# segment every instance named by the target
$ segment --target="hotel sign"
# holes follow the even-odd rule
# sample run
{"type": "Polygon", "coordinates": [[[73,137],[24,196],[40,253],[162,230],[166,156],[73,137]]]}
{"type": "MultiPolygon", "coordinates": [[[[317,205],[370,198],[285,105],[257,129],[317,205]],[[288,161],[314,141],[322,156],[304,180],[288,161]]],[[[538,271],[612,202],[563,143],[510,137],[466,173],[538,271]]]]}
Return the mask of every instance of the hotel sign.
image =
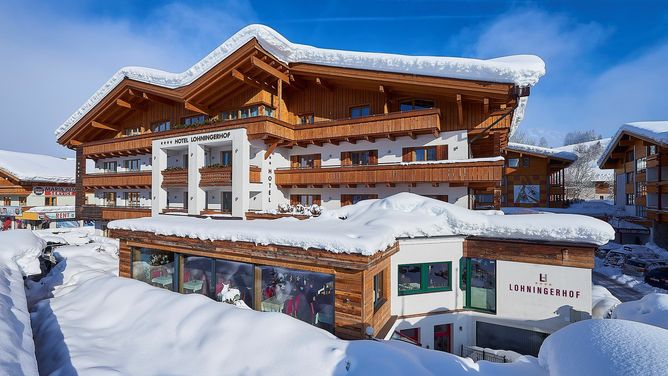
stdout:
{"type": "Polygon", "coordinates": [[[548,282],[548,278],[547,273],[539,273],[537,280],[532,283],[509,283],[508,285],[510,293],[515,293],[536,295],[540,295],[558,297],[579,299],[581,295],[581,291],[575,289],[561,288],[558,286],[553,286],[552,283],[548,282]]]}
{"type": "Polygon", "coordinates": [[[223,132],[204,134],[195,135],[175,138],[166,140],[161,140],[160,143],[161,146],[174,145],[186,145],[191,143],[195,143],[205,141],[210,141],[223,140],[230,139],[231,135],[231,131],[226,131],[228,132],[223,132]]]}

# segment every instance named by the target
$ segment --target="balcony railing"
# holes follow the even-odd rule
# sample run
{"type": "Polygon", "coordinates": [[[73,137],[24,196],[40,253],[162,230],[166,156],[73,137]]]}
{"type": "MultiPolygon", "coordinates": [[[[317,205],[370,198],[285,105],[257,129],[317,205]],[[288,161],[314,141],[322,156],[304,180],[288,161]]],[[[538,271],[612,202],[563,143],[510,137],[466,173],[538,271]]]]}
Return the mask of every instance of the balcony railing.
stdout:
{"type": "Polygon", "coordinates": [[[151,171],[130,171],[128,172],[116,172],[87,174],[82,177],[83,185],[85,188],[96,189],[101,189],[107,187],[143,187],[147,188],[151,186],[151,171]]]}
{"type": "Polygon", "coordinates": [[[186,187],[188,183],[188,169],[167,169],[160,172],[163,177],[162,188],[179,187],[186,187]]]}
{"type": "Polygon", "coordinates": [[[276,185],[281,186],[293,186],[334,185],[416,183],[460,183],[464,184],[472,182],[499,182],[502,177],[503,161],[448,161],[425,163],[397,163],[345,166],[326,166],[315,168],[304,168],[276,169],[276,185]]]}
{"type": "Polygon", "coordinates": [[[77,219],[98,220],[111,220],[126,219],[146,217],[151,215],[151,208],[143,206],[121,206],[113,205],[115,206],[101,205],[89,205],[88,204],[77,208],[77,219]]]}
{"type": "MultiPolygon", "coordinates": [[[[209,166],[200,168],[200,187],[230,186],[232,185],[232,165],[227,165],[225,166],[209,166]]],[[[261,168],[256,166],[250,166],[249,177],[249,183],[261,183],[261,168]]]]}

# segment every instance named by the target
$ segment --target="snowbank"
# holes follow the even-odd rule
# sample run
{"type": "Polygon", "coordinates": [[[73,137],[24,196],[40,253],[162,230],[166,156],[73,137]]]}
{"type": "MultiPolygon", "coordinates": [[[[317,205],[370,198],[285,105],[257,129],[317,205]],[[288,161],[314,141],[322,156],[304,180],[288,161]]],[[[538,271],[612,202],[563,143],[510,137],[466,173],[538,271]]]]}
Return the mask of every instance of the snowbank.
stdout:
{"type": "Polygon", "coordinates": [[[549,371],[550,376],[592,375],[621,376],[662,376],[668,374],[668,341],[668,330],[636,322],[621,320],[584,320],[570,325],[552,334],[543,342],[539,354],[539,363],[549,371]]]}
{"type": "Polygon", "coordinates": [[[614,296],[609,290],[602,286],[598,285],[592,285],[592,318],[597,319],[602,319],[611,318],[613,308],[618,305],[622,302],[614,296]]]}
{"type": "Polygon", "coordinates": [[[642,139],[647,139],[665,147],[668,146],[668,121],[650,121],[646,122],[636,122],[624,124],[617,131],[601,156],[597,163],[600,168],[619,141],[622,135],[626,133],[642,139]]]}
{"type": "Polygon", "coordinates": [[[64,159],[51,156],[0,150],[0,169],[22,181],[46,182],[55,183],[75,183],[75,159],[64,159]]]}
{"type": "Polygon", "coordinates": [[[23,280],[23,275],[39,272],[39,263],[37,259],[46,243],[27,230],[0,231],[0,374],[7,375],[37,375],[38,369],[35,357],[35,350],[23,280]]]}
{"type": "Polygon", "coordinates": [[[587,243],[602,245],[614,238],[614,231],[608,223],[587,216],[550,214],[502,216],[500,212],[478,212],[437,200],[410,193],[400,193],[387,198],[364,201],[338,209],[325,211],[318,217],[301,221],[291,218],[283,218],[274,220],[228,221],[162,215],[154,217],[114,221],[109,223],[108,228],[152,232],[158,234],[213,240],[238,241],[299,247],[305,249],[316,248],[338,253],[358,253],[369,255],[384,250],[401,238],[459,235],[467,235],[496,238],[587,243]]]}
{"type": "Polygon", "coordinates": [[[549,148],[526,144],[522,144],[513,142],[509,142],[507,146],[507,150],[523,153],[528,153],[552,158],[556,158],[569,161],[574,161],[578,159],[577,155],[572,152],[549,148]]]}
{"type": "Polygon", "coordinates": [[[509,207],[503,207],[502,210],[505,214],[520,214],[553,213],[576,214],[601,217],[606,216],[624,216],[626,215],[623,208],[618,207],[608,201],[602,200],[588,200],[571,204],[569,207],[565,208],[531,207],[533,208],[509,207]]]}
{"type": "MultiPolygon", "coordinates": [[[[463,58],[424,56],[416,56],[323,49],[290,42],[275,30],[263,25],[249,25],[239,31],[204,58],[183,73],[174,73],[142,67],[126,67],[119,70],[78,110],[55,131],[57,139],[84,116],[125,78],[173,89],[189,85],[252,39],[256,39],[265,50],[284,63],[303,63],[359,69],[473,80],[508,83],[513,83],[520,86],[533,86],[545,73],[545,64],[539,57],[531,55],[517,55],[486,60],[463,58]]],[[[523,116],[526,105],[526,97],[522,97],[514,115],[512,129],[516,127],[523,116]]]]}
{"type": "Polygon", "coordinates": [[[73,205],[66,205],[62,206],[39,206],[33,207],[25,211],[28,212],[38,212],[36,213],[45,212],[71,212],[75,211],[75,206],[73,205]]]}
{"type": "Polygon", "coordinates": [[[612,318],[635,321],[668,329],[668,294],[652,293],[644,296],[640,300],[625,302],[615,307],[612,313],[612,318]]]}

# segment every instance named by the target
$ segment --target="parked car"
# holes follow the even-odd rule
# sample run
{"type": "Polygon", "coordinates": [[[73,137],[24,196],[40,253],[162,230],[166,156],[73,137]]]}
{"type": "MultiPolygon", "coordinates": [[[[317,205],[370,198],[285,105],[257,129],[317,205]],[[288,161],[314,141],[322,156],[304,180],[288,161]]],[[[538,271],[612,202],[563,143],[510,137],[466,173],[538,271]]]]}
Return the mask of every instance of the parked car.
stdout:
{"type": "Polygon", "coordinates": [[[646,272],[645,277],[645,282],[655,287],[666,289],[668,289],[668,266],[657,267],[653,268],[646,272]]]}
{"type": "Polygon", "coordinates": [[[660,259],[643,259],[635,257],[632,257],[627,259],[622,268],[622,272],[627,275],[636,276],[640,277],[644,276],[647,271],[657,267],[668,266],[668,260],[660,259]]]}
{"type": "Polygon", "coordinates": [[[618,249],[610,250],[607,254],[605,258],[605,266],[622,267],[628,258],[632,257],[632,253],[622,248],[618,249]]]}
{"type": "Polygon", "coordinates": [[[600,259],[605,259],[609,251],[620,247],[618,244],[613,243],[609,243],[599,247],[598,248],[595,252],[595,256],[600,259]]]}

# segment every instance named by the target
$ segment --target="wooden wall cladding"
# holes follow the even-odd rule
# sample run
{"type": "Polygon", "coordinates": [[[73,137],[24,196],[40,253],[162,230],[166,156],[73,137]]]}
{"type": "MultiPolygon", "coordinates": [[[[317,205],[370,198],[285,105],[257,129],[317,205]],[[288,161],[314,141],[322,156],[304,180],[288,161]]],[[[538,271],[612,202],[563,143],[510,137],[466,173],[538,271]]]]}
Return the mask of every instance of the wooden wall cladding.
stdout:
{"type": "Polygon", "coordinates": [[[594,265],[594,252],[596,248],[594,245],[574,244],[543,244],[534,242],[514,241],[510,241],[495,239],[468,238],[464,243],[464,257],[481,258],[508,261],[583,268],[593,269],[594,265]]]}

